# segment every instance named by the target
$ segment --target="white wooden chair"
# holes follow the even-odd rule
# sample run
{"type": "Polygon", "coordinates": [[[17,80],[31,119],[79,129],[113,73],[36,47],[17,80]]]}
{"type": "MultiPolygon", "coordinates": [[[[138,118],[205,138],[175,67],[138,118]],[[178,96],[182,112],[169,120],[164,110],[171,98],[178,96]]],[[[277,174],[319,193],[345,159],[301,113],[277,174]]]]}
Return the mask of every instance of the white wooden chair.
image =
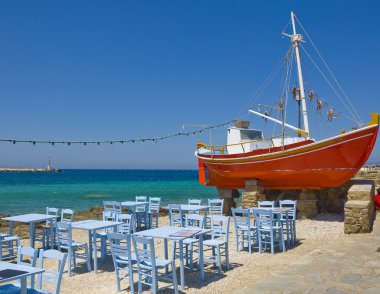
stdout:
{"type": "Polygon", "coordinates": [[[65,250],[68,252],[68,275],[70,276],[71,274],[72,262],[75,269],[76,267],[76,258],[83,259],[87,261],[87,265],[88,271],[91,271],[90,257],[87,243],[83,243],[77,242],[72,239],[72,232],[71,223],[63,222],[57,223],[58,247],[58,251],[65,250]],[[78,250],[84,250],[84,253],[79,253],[78,250]]]}
{"type": "Polygon", "coordinates": [[[138,271],[134,265],[136,264],[136,259],[135,254],[131,254],[131,234],[126,234],[114,233],[108,232],[107,235],[111,250],[115,271],[117,288],[120,293],[121,287],[120,282],[124,279],[128,279],[130,287],[130,292],[134,294],[134,286],[133,273],[138,271]],[[121,273],[125,271],[127,273],[121,273]]]}
{"type": "Polygon", "coordinates": [[[159,279],[171,282],[173,284],[174,292],[178,294],[178,289],[176,272],[174,260],[160,259],[155,257],[155,253],[154,242],[153,238],[149,238],[132,235],[134,247],[134,250],[136,255],[138,270],[138,293],[142,293],[142,285],[144,284],[150,286],[153,294],[157,294],[158,282],[159,279]],[[171,265],[172,269],[171,273],[166,274],[164,273],[159,273],[158,270],[165,268],[169,265],[171,265]]]}

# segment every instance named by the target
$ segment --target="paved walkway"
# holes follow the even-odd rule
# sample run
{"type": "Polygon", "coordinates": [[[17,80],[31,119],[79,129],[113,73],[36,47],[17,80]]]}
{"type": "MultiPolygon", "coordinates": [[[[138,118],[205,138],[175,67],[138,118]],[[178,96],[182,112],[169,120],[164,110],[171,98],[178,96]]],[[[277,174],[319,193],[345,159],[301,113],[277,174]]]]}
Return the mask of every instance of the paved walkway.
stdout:
{"type": "Polygon", "coordinates": [[[320,248],[303,257],[296,262],[286,267],[279,270],[273,271],[270,275],[259,280],[247,288],[242,290],[240,294],[255,293],[314,293],[318,294],[327,293],[366,293],[380,294],[380,214],[378,213],[373,232],[368,234],[345,235],[334,240],[320,248]]]}

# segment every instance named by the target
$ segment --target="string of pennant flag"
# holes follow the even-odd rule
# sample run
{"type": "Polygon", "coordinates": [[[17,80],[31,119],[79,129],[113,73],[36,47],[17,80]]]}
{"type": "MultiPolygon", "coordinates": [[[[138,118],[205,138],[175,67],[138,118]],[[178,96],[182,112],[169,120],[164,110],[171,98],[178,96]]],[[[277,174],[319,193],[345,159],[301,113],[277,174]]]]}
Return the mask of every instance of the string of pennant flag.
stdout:
{"type": "Polygon", "coordinates": [[[39,144],[49,144],[53,146],[58,145],[85,145],[83,146],[90,145],[94,145],[117,144],[131,143],[150,142],[157,143],[164,140],[175,137],[182,136],[186,136],[199,134],[209,130],[223,127],[227,126],[235,121],[233,120],[217,125],[211,125],[197,130],[186,132],[179,132],[164,136],[149,138],[139,138],[120,140],[111,140],[89,141],[84,140],[82,141],[69,141],[61,140],[63,141],[57,140],[59,141],[53,140],[44,140],[22,139],[5,139],[0,138],[0,142],[6,142],[15,144],[18,143],[29,143],[34,145],[39,144]]]}

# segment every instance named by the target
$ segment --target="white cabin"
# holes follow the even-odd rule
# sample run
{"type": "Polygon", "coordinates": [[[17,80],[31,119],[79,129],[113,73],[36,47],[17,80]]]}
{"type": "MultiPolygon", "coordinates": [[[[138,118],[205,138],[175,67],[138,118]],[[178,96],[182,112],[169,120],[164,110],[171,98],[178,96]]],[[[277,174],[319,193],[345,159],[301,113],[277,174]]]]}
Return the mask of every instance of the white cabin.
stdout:
{"type": "Polygon", "coordinates": [[[306,139],[303,137],[290,137],[280,138],[264,139],[263,132],[259,130],[245,128],[229,127],[227,135],[227,150],[228,154],[244,153],[259,149],[264,149],[301,142],[306,139]]]}

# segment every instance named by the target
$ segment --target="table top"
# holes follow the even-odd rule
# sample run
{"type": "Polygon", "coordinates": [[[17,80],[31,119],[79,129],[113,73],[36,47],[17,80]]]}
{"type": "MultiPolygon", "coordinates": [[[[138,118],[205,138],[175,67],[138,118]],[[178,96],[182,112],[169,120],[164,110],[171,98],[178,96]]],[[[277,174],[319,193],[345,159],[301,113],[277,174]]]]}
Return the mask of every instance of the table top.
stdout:
{"type": "Polygon", "coordinates": [[[23,215],[19,215],[8,217],[2,218],[3,220],[16,222],[20,222],[27,223],[44,221],[57,218],[57,216],[50,215],[44,214],[25,214],[23,215]]]}
{"type": "Polygon", "coordinates": [[[132,207],[140,205],[146,205],[150,203],[148,202],[144,202],[128,201],[123,201],[125,202],[121,202],[121,206],[126,207],[132,207]]]}
{"type": "Polygon", "coordinates": [[[194,235],[206,234],[212,231],[209,229],[201,229],[197,227],[183,227],[163,226],[165,227],[161,227],[153,229],[137,232],[133,235],[140,236],[165,239],[178,240],[183,240],[188,238],[190,237],[174,237],[169,235],[171,235],[180,232],[178,231],[189,230],[198,230],[200,231],[194,235]]]}
{"type": "Polygon", "coordinates": [[[282,207],[276,207],[272,208],[266,207],[261,208],[257,207],[252,207],[254,208],[250,208],[251,211],[260,209],[261,210],[266,210],[270,211],[274,213],[281,213],[288,212],[294,209],[290,207],[286,207],[280,208],[282,207]]]}
{"type": "Polygon", "coordinates": [[[105,221],[97,220],[83,220],[85,221],[72,222],[71,225],[73,229],[91,230],[95,230],[109,228],[122,224],[122,222],[105,221]]]}
{"type": "Polygon", "coordinates": [[[44,269],[37,268],[29,266],[20,265],[2,261],[0,261],[0,271],[7,270],[9,270],[22,271],[26,273],[21,273],[10,277],[4,278],[3,279],[0,275],[0,283],[6,282],[19,279],[19,278],[36,274],[39,274],[45,271],[44,269]]]}
{"type": "MultiPolygon", "coordinates": [[[[181,204],[181,209],[185,211],[192,211],[205,210],[209,208],[209,206],[197,205],[193,205],[181,204]]],[[[165,207],[162,208],[168,210],[169,210],[169,207],[167,206],[165,207]]]]}

